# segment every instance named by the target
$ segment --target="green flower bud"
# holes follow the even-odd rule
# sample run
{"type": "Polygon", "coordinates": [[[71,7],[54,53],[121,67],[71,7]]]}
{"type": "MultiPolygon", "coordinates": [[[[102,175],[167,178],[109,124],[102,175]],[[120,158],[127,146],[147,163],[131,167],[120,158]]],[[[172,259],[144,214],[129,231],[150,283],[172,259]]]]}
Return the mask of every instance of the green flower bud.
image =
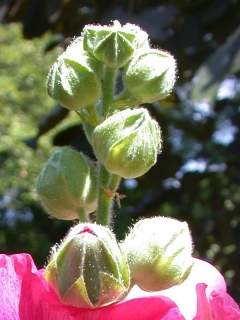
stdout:
{"type": "Polygon", "coordinates": [[[99,76],[100,72],[101,72],[99,63],[93,58],[88,56],[82,47],[82,40],[78,38],[67,49],[57,60],[50,69],[47,81],[47,86],[48,94],[68,109],[73,110],[78,110],[79,108],[94,104],[98,101],[101,96],[101,82],[99,76]]]}
{"type": "Polygon", "coordinates": [[[133,24],[128,23],[122,26],[122,30],[126,31],[127,32],[131,32],[133,33],[135,37],[133,42],[134,46],[134,49],[137,50],[149,49],[150,47],[149,38],[148,34],[144,31],[138,26],[133,24]]]}
{"type": "Polygon", "coordinates": [[[143,108],[139,108],[137,109],[127,109],[116,113],[108,118],[94,129],[92,138],[93,144],[93,148],[97,157],[107,170],[122,177],[129,178],[135,178],[144,174],[156,163],[158,154],[161,146],[161,134],[160,129],[156,121],[151,118],[147,110],[143,108]]]}
{"type": "Polygon", "coordinates": [[[162,51],[153,49],[149,49],[141,52],[135,57],[131,61],[127,67],[125,71],[124,78],[124,83],[127,91],[137,100],[142,103],[151,103],[155,101],[160,100],[164,98],[170,93],[173,88],[175,82],[176,72],[176,66],[175,59],[169,53],[162,51]]]}
{"type": "Polygon", "coordinates": [[[118,21],[114,21],[113,26],[102,26],[88,25],[84,28],[83,33],[84,49],[90,54],[91,54],[97,59],[104,63],[111,68],[119,68],[125,65],[130,59],[133,55],[135,50],[144,47],[148,47],[148,35],[138,27],[134,25],[128,24],[121,26],[118,21]]]}
{"type": "Polygon", "coordinates": [[[180,284],[186,279],[190,272],[193,264],[192,251],[192,239],[186,222],[181,222],[177,220],[163,217],[153,217],[155,218],[143,219],[136,223],[123,243],[123,249],[127,256],[131,274],[132,282],[137,284],[141,288],[146,291],[157,291],[166,289],[174,285],[180,284]]]}
{"type": "Polygon", "coordinates": [[[124,298],[128,292],[129,284],[129,270],[127,262],[112,232],[106,227],[94,224],[79,224],[74,227],[63,241],[60,246],[53,254],[45,271],[45,278],[52,286],[60,297],[62,302],[75,307],[90,308],[100,307],[114,303],[124,298]]]}
{"type": "Polygon", "coordinates": [[[37,180],[36,188],[43,205],[49,214],[59,219],[70,220],[79,218],[80,212],[90,213],[96,210],[97,202],[97,192],[96,169],[94,164],[84,155],[68,147],[63,147],[56,150],[49,159],[42,170],[37,180]]]}

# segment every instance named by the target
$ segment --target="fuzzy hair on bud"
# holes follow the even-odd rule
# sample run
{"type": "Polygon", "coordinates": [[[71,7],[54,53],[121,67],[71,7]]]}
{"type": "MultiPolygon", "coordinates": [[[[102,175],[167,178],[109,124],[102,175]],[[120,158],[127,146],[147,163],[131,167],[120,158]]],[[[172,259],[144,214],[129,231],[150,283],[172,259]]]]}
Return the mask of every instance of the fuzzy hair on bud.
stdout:
{"type": "Polygon", "coordinates": [[[96,103],[100,98],[102,93],[100,75],[101,71],[101,67],[97,61],[93,57],[89,57],[83,49],[82,40],[81,38],[77,38],[66,50],[57,60],[50,69],[47,80],[47,87],[48,93],[52,98],[56,100],[69,110],[78,110],[83,107],[96,103]]]}
{"type": "Polygon", "coordinates": [[[108,26],[94,25],[88,25],[84,27],[83,34],[83,44],[84,48],[87,52],[106,65],[111,68],[120,68],[127,64],[127,63],[131,58],[136,50],[142,47],[148,47],[148,38],[147,34],[138,27],[131,24],[127,24],[122,26],[118,21],[114,21],[112,25],[108,26]]]}
{"type": "Polygon", "coordinates": [[[72,228],[69,233],[58,248],[54,252],[45,271],[45,278],[51,285],[62,301],[64,303],[71,306],[83,308],[95,308],[105,306],[121,300],[125,297],[128,291],[130,282],[129,269],[127,261],[118,244],[113,233],[106,227],[100,225],[87,223],[81,223],[72,228]]]}
{"type": "Polygon", "coordinates": [[[151,117],[147,110],[143,108],[136,109],[128,109],[117,112],[108,118],[94,129],[92,138],[93,142],[93,148],[97,157],[110,172],[125,178],[135,178],[143,175],[156,163],[158,154],[161,148],[161,132],[157,122],[153,119],[151,117]]]}
{"type": "Polygon", "coordinates": [[[186,222],[181,222],[175,219],[163,217],[153,217],[155,218],[143,219],[136,223],[122,244],[123,249],[126,253],[130,269],[132,282],[137,284],[141,288],[146,291],[158,291],[163,290],[175,285],[182,283],[190,273],[193,264],[192,251],[192,238],[188,226],[186,222]]]}
{"type": "Polygon", "coordinates": [[[166,97],[172,90],[175,82],[176,76],[176,63],[174,57],[165,51],[153,49],[147,49],[139,52],[130,62],[126,68],[124,75],[124,81],[125,87],[129,94],[141,103],[151,103],[162,99],[166,97]]]}
{"type": "Polygon", "coordinates": [[[63,147],[55,150],[43,168],[38,177],[36,187],[37,192],[44,207],[50,215],[59,219],[70,220],[79,218],[79,211],[82,210],[87,214],[95,211],[97,204],[97,175],[95,165],[83,154],[69,147],[63,147]]]}

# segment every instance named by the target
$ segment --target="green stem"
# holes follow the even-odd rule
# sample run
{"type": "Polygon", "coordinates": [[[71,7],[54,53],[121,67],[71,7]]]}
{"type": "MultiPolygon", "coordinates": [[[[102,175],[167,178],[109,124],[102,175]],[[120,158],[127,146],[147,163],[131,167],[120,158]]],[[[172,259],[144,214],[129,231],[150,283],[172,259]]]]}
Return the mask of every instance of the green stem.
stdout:
{"type": "Polygon", "coordinates": [[[78,213],[79,221],[82,222],[87,222],[88,220],[87,216],[84,209],[83,208],[79,208],[78,213]]]}
{"type": "Polygon", "coordinates": [[[105,70],[103,82],[103,96],[102,113],[104,118],[106,118],[107,115],[111,106],[112,101],[113,101],[115,90],[115,85],[117,73],[117,70],[112,68],[106,67],[105,66],[105,70]]]}
{"type": "Polygon", "coordinates": [[[109,185],[109,189],[113,192],[116,192],[118,188],[121,181],[121,177],[117,175],[113,174],[111,176],[111,180],[109,185]]]}
{"type": "Polygon", "coordinates": [[[122,178],[116,175],[112,174],[111,174],[101,165],[100,164],[99,171],[99,189],[98,202],[98,206],[96,214],[96,222],[99,224],[105,225],[109,225],[111,221],[111,214],[112,206],[115,195],[115,193],[119,186],[121,179],[122,178]]]}
{"type": "MultiPolygon", "coordinates": [[[[113,180],[113,175],[106,170],[100,163],[99,165],[98,188],[99,188],[98,199],[98,205],[96,215],[96,223],[104,225],[110,225],[112,204],[116,189],[118,187],[119,183],[115,177],[113,180]]],[[[103,86],[102,112],[103,117],[106,118],[110,110],[112,102],[114,98],[116,79],[117,73],[117,69],[113,69],[111,68],[105,67],[104,73],[103,86]]]]}
{"type": "Polygon", "coordinates": [[[101,164],[99,164],[98,185],[98,205],[96,213],[96,221],[98,224],[107,225],[110,223],[110,216],[112,203],[112,199],[111,194],[108,193],[108,185],[110,181],[111,175],[101,164]]]}
{"type": "Polygon", "coordinates": [[[110,224],[111,216],[112,202],[112,198],[108,196],[105,190],[103,188],[99,194],[98,203],[98,207],[96,215],[96,220],[97,224],[106,225],[106,226],[110,224]]]}

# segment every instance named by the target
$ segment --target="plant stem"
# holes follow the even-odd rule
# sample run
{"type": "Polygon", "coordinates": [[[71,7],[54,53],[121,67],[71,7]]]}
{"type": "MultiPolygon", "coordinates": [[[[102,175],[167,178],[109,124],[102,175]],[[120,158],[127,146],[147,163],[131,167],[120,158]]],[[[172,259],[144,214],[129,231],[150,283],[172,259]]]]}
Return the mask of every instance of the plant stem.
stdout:
{"type": "Polygon", "coordinates": [[[83,208],[79,208],[78,213],[79,221],[82,222],[87,222],[88,220],[87,216],[84,209],[83,208]]]}
{"type": "Polygon", "coordinates": [[[98,224],[107,225],[110,223],[110,215],[112,203],[112,199],[111,195],[107,193],[108,189],[108,185],[111,177],[111,174],[100,164],[99,163],[98,184],[98,205],[96,213],[96,221],[98,224]]]}
{"type": "MultiPolygon", "coordinates": [[[[119,185],[120,177],[110,174],[99,162],[99,168],[98,185],[99,189],[98,194],[98,205],[96,215],[96,223],[104,225],[109,225],[111,221],[111,213],[112,205],[115,194],[115,192],[119,185]]],[[[106,118],[110,110],[112,102],[114,98],[115,87],[117,71],[116,69],[105,67],[105,72],[103,82],[103,89],[102,110],[102,114],[104,118],[106,118]]]]}
{"type": "Polygon", "coordinates": [[[118,188],[121,181],[121,177],[117,175],[113,174],[111,176],[111,180],[109,185],[109,189],[113,192],[117,192],[116,191],[118,188]]]}
{"type": "Polygon", "coordinates": [[[111,221],[111,215],[112,205],[115,195],[115,193],[120,183],[121,179],[122,178],[116,175],[112,174],[111,174],[101,165],[100,164],[99,171],[100,169],[99,176],[99,189],[98,206],[96,214],[96,222],[99,224],[105,225],[109,225],[111,221]]]}
{"type": "Polygon", "coordinates": [[[103,96],[102,113],[104,118],[106,118],[107,115],[111,106],[112,101],[113,101],[115,90],[115,86],[117,71],[116,69],[110,68],[106,66],[105,68],[105,72],[103,82],[103,96]]]}

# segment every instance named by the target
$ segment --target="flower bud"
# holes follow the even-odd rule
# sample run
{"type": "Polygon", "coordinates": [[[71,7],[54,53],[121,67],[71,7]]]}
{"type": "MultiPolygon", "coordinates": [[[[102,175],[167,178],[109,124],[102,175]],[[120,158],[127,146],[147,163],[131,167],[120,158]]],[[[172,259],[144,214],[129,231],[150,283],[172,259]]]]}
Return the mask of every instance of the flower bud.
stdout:
{"type": "Polygon", "coordinates": [[[170,93],[173,88],[175,82],[176,72],[176,64],[174,58],[168,53],[160,50],[150,49],[148,50],[142,51],[135,57],[131,61],[127,67],[125,71],[124,78],[124,83],[127,91],[137,100],[142,103],[151,103],[155,101],[160,100],[164,98],[170,93]]]}
{"type": "Polygon", "coordinates": [[[181,283],[186,279],[190,272],[193,264],[192,251],[192,239],[186,222],[181,222],[177,220],[163,217],[153,217],[155,218],[143,219],[136,223],[123,243],[123,249],[127,256],[131,274],[132,282],[137,284],[141,288],[146,291],[159,291],[181,283]]]}
{"type": "Polygon", "coordinates": [[[97,202],[97,192],[96,169],[93,163],[84,155],[68,147],[63,147],[56,150],[49,159],[42,170],[37,180],[36,188],[43,205],[49,214],[59,219],[70,220],[79,218],[79,214],[82,209],[87,214],[96,210],[97,202]]]}
{"type": "Polygon", "coordinates": [[[94,151],[97,157],[107,170],[122,177],[129,178],[134,178],[144,174],[156,163],[158,154],[161,146],[161,136],[160,129],[156,121],[151,118],[147,110],[143,108],[137,109],[127,109],[116,113],[108,118],[94,129],[92,138],[94,151]]]}
{"type": "Polygon", "coordinates": [[[148,47],[148,35],[138,27],[134,25],[128,24],[121,26],[118,21],[114,21],[113,26],[102,26],[88,25],[84,28],[83,33],[84,49],[90,54],[91,54],[97,59],[105,64],[111,68],[119,68],[125,65],[130,59],[132,57],[135,50],[141,47],[148,47]]]}
{"type": "Polygon", "coordinates": [[[48,74],[47,85],[48,94],[68,109],[73,110],[78,110],[79,108],[94,104],[98,101],[101,96],[101,82],[99,77],[100,71],[100,65],[93,57],[89,57],[84,51],[82,47],[82,42],[81,38],[74,41],[52,66],[48,74]]]}
{"type": "Polygon", "coordinates": [[[128,291],[129,285],[129,270],[127,262],[112,232],[106,227],[95,224],[77,224],[70,232],[53,255],[45,271],[45,279],[49,282],[60,297],[62,302],[75,307],[88,308],[95,308],[111,304],[124,298],[128,291]]]}

